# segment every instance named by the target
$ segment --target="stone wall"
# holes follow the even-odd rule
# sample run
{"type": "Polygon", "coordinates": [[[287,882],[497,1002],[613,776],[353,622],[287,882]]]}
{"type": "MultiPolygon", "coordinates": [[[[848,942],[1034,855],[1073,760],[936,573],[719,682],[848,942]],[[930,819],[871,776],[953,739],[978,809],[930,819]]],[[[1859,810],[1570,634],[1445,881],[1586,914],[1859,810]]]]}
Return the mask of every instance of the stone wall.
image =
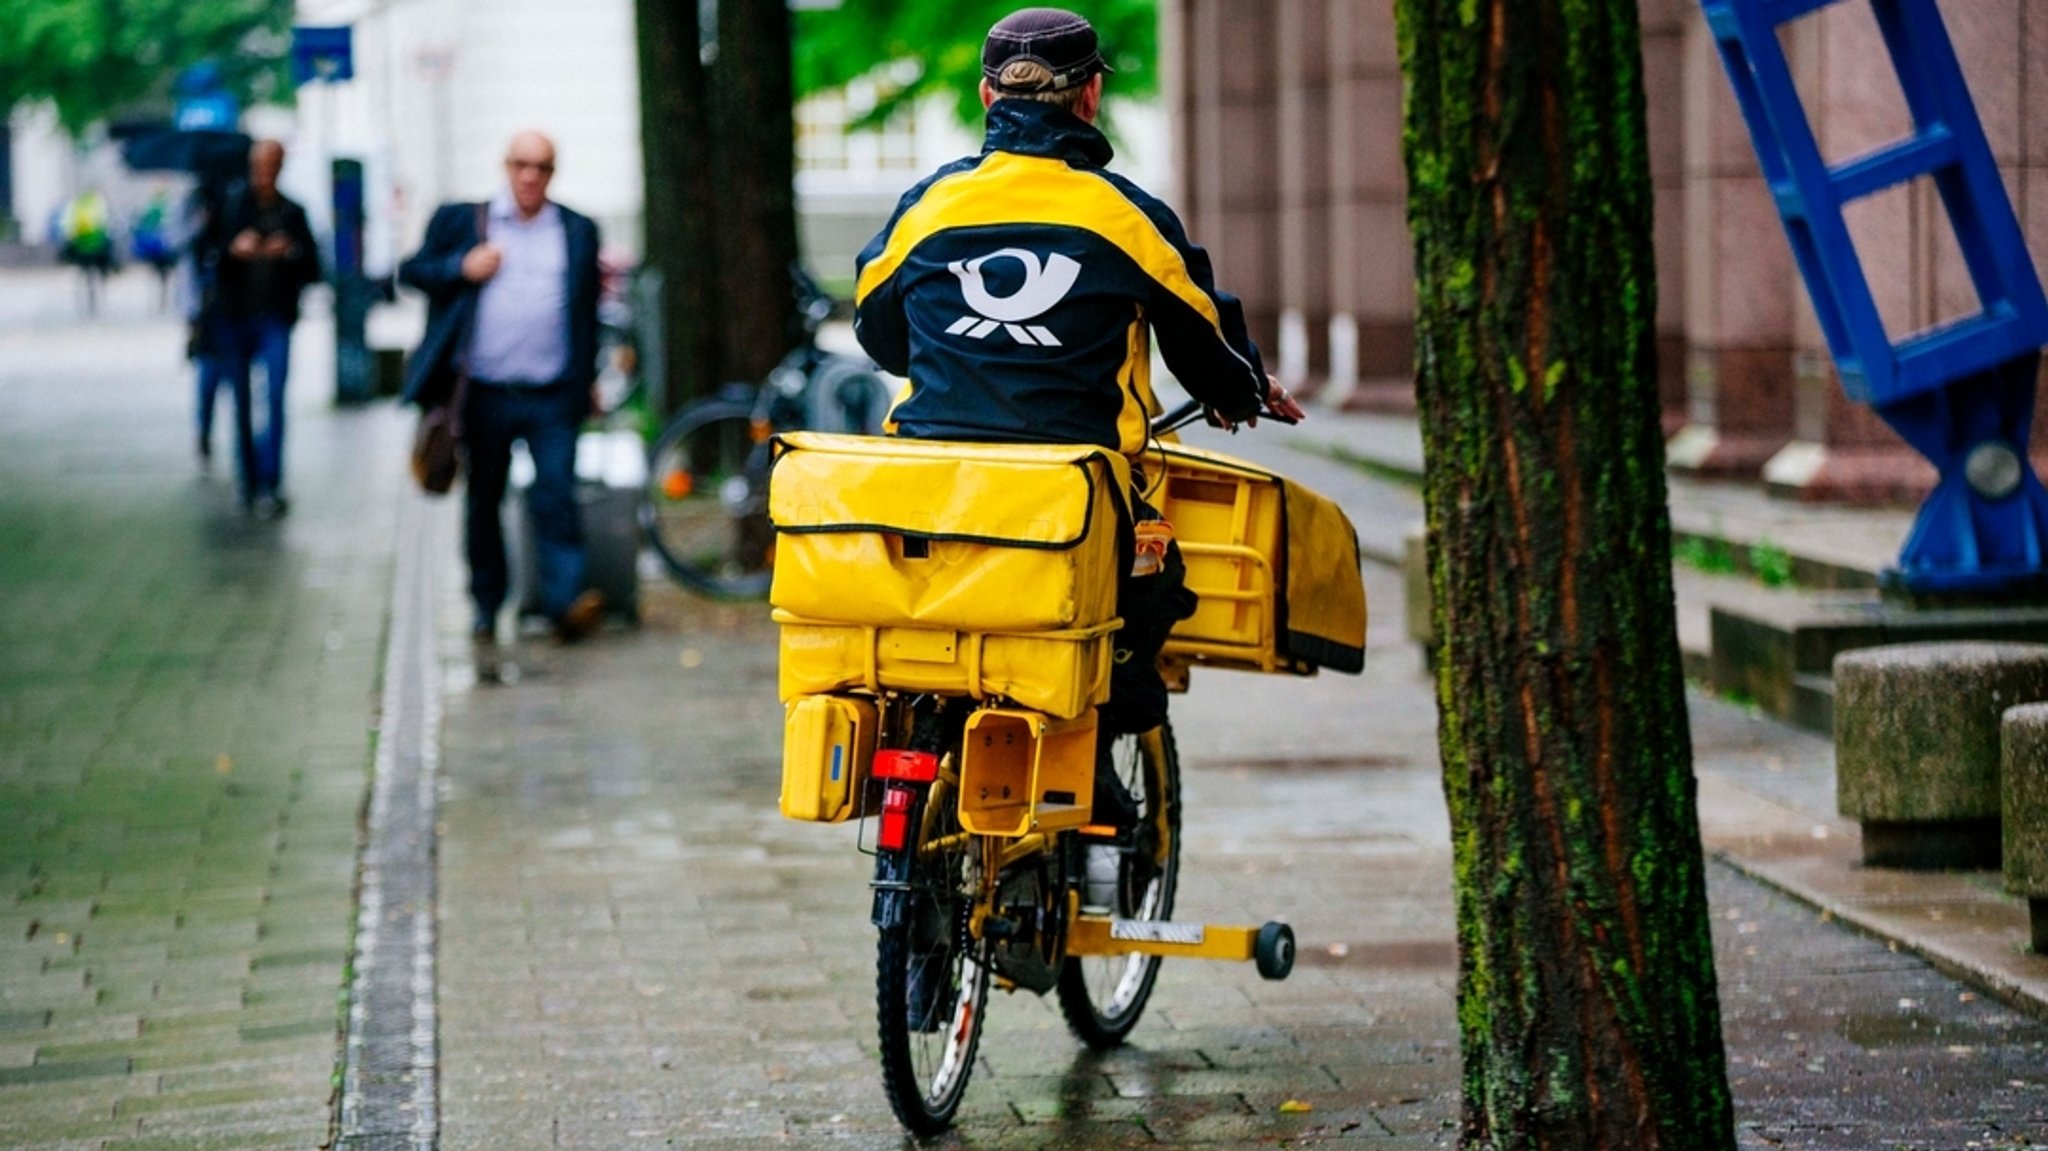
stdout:
{"type": "MultiPolygon", "coordinates": [[[[1413,288],[1400,143],[1401,91],[1391,0],[1165,0],[1166,61],[1183,207],[1196,240],[1212,245],[1221,283],[1244,298],[1254,334],[1281,375],[1356,408],[1411,409],[1413,288]]],[[[1640,0],[1659,266],[1660,384],[1673,467],[1704,475],[1763,480],[1785,495],[1867,502],[1918,499],[1934,475],[1871,411],[1844,398],[1696,0],[1640,0]]],[[[1991,143],[2037,260],[2048,254],[2048,28],[2048,6],[2021,0],[1958,0],[1941,4],[1991,143]]],[[[1787,27],[1784,41],[1824,155],[1836,161],[1904,136],[1911,124],[1867,2],[1846,0],[1787,27]]],[[[1923,180],[1852,205],[1848,219],[1882,312],[1895,337],[1973,312],[1977,301],[1932,183],[1923,180]]]]}

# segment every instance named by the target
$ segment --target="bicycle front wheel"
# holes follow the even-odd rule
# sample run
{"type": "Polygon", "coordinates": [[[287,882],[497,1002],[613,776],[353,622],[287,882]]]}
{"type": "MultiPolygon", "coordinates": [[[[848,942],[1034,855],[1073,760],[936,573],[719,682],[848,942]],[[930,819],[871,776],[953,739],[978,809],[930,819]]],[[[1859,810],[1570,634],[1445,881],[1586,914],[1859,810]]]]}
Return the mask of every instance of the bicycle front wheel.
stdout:
{"type": "Polygon", "coordinates": [[[918,1136],[936,1135],[951,1125],[970,1077],[981,1031],[990,975],[986,944],[971,937],[971,911],[981,872],[975,839],[961,834],[952,790],[940,783],[924,801],[911,876],[908,907],[900,922],[881,927],[878,943],[877,1009],[883,1082],[891,1106],[903,1126],[918,1136]]]}
{"type": "Polygon", "coordinates": [[[677,582],[696,592],[718,598],[741,599],[766,596],[772,576],[774,533],[767,516],[768,445],[755,437],[750,405],[726,400],[710,400],[687,406],[672,420],[650,453],[647,490],[640,509],[643,532],[677,582]]]}
{"type": "MultiPolygon", "coordinates": [[[[1177,750],[1169,724],[1145,733],[1118,738],[1112,749],[1114,767],[1140,810],[1137,825],[1121,853],[1114,916],[1126,919],[1163,921],[1171,919],[1177,882],[1181,812],[1177,750]]],[[[1106,1050],[1120,1045],[1141,1017],[1156,981],[1160,956],[1131,955],[1067,958],[1061,970],[1057,991],[1060,1007],[1072,1033],[1091,1049],[1106,1050]]]]}

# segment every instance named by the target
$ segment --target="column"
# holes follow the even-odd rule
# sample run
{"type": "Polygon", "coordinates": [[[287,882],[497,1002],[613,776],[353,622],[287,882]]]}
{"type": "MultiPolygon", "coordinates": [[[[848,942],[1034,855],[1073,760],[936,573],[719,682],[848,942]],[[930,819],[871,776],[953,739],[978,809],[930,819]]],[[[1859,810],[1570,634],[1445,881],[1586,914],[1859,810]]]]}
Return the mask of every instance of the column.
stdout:
{"type": "Polygon", "coordinates": [[[1682,143],[1684,195],[1683,247],[1686,422],[1667,444],[1667,460],[1675,471],[1712,476],[1753,477],[1790,437],[1793,420],[1792,356],[1794,341],[1792,310],[1799,291],[1790,250],[1710,33],[1696,11],[1685,22],[1682,38],[1684,101],[1682,143]]]}
{"type": "Polygon", "coordinates": [[[1311,395],[1322,386],[1328,374],[1330,161],[1333,150],[1329,129],[1329,54],[1326,48],[1330,7],[1344,7],[1342,0],[1279,0],[1277,42],[1280,281],[1279,343],[1268,364],[1285,386],[1311,395]]]}
{"type": "Polygon", "coordinates": [[[1354,408],[1390,411],[1414,411],[1413,375],[1415,300],[1412,242],[1406,220],[1406,189],[1402,142],[1402,87],[1391,3],[1338,0],[1328,5],[1329,98],[1331,203],[1329,257],[1330,285],[1328,335],[1331,402],[1354,408]]]}

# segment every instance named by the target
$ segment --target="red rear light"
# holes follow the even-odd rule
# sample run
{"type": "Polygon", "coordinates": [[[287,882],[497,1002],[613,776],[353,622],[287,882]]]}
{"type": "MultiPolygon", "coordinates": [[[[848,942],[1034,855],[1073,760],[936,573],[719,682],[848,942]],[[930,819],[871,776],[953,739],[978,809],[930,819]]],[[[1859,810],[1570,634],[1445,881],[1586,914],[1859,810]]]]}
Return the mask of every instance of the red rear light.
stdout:
{"type": "Polygon", "coordinates": [[[895,749],[880,749],[875,754],[871,772],[875,778],[900,780],[909,782],[928,783],[936,779],[939,765],[939,758],[932,753],[895,749]]]}
{"type": "Polygon", "coordinates": [[[878,835],[879,846],[885,850],[897,851],[903,849],[908,839],[909,818],[916,801],[916,793],[908,787],[891,787],[886,790],[878,835]]]}

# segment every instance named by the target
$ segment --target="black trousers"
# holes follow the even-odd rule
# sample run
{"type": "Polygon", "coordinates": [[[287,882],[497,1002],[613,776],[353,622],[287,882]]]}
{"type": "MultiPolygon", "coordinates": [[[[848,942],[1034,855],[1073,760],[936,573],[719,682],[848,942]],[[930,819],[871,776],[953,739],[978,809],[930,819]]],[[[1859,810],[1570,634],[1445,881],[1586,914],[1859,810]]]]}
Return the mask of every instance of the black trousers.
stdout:
{"type": "MultiPolygon", "coordinates": [[[[1198,598],[1186,588],[1186,566],[1177,543],[1170,542],[1160,571],[1139,577],[1131,574],[1135,553],[1135,534],[1128,525],[1120,524],[1120,575],[1117,610],[1124,623],[1113,639],[1113,662],[1109,700],[1098,709],[1102,744],[1118,736],[1144,732],[1162,723],[1167,715],[1168,694],[1156,666],[1159,654],[1174,625],[1194,613],[1198,598]]],[[[1132,510],[1138,520],[1160,520],[1160,514],[1132,493],[1132,510]]]]}

